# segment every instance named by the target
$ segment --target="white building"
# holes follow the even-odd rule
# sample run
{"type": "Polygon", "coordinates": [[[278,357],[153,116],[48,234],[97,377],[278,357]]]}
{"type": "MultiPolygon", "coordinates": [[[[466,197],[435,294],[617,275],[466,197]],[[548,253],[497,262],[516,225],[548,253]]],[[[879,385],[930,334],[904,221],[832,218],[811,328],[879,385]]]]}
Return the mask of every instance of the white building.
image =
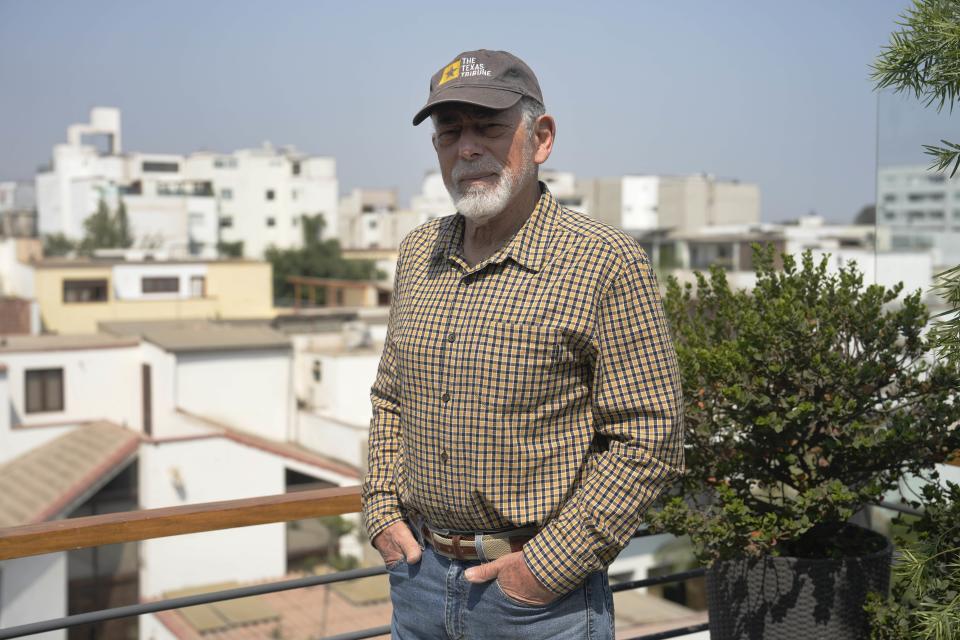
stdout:
{"type": "Polygon", "coordinates": [[[682,281],[694,281],[693,270],[705,271],[715,264],[725,269],[732,287],[752,288],[756,283],[752,244],[773,245],[777,254],[785,253],[797,256],[809,248],[816,262],[829,253],[828,270],[835,273],[842,266],[855,262],[867,285],[877,283],[889,288],[901,282],[905,285],[901,296],[921,289],[925,298],[929,298],[929,292],[935,271],[935,253],[931,250],[899,250],[891,248],[891,230],[871,225],[828,225],[820,216],[806,216],[793,223],[767,223],[748,225],[725,225],[705,228],[695,233],[672,235],[665,238],[641,240],[654,263],[668,269],[682,281]]]}
{"type": "Polygon", "coordinates": [[[421,187],[421,191],[411,198],[411,209],[428,220],[449,215],[456,213],[456,208],[444,184],[442,176],[439,171],[430,171],[425,174],[421,187]]]}
{"type": "MultiPolygon", "coordinates": [[[[360,470],[297,444],[290,340],[262,325],[184,322],[108,323],[106,333],[82,336],[7,336],[0,349],[0,527],[23,525],[76,514],[106,484],[122,477],[132,498],[126,509],[145,509],[284,493],[290,489],[291,474],[328,486],[357,485],[360,470]],[[26,480],[43,476],[43,484],[26,480]]],[[[92,576],[121,571],[133,573],[139,600],[206,585],[274,579],[287,575],[292,529],[280,523],[166,538],[102,549],[98,555],[77,551],[0,562],[0,628],[68,614],[68,595],[92,576]]],[[[140,637],[171,638],[175,636],[154,616],[140,617],[140,637]]],[[[46,637],[65,638],[58,631],[46,637]]],[[[343,551],[356,554],[356,545],[343,551]]]]}
{"type": "Polygon", "coordinates": [[[882,167],[878,173],[877,227],[889,227],[892,240],[892,248],[900,250],[931,249],[935,251],[935,264],[945,266],[960,264],[960,173],[952,178],[944,173],[932,172],[924,165],[882,167]]]}
{"type": "Polygon", "coordinates": [[[260,257],[269,245],[285,248],[302,246],[301,216],[323,214],[328,235],[337,234],[337,183],[333,158],[306,156],[291,148],[277,150],[266,144],[262,149],[242,150],[229,154],[198,152],[186,156],[173,154],[121,153],[120,111],[114,108],[94,107],[89,124],[70,125],[66,143],[54,146],[50,168],[36,176],[38,223],[40,234],[62,233],[76,240],[84,235],[83,221],[95,211],[101,199],[114,211],[123,199],[136,247],[165,249],[176,255],[216,257],[219,242],[243,242],[243,254],[249,257],[260,257]],[[90,136],[104,136],[108,143],[104,149],[85,143],[90,136]]]}
{"type": "Polygon", "coordinates": [[[596,218],[633,233],[641,233],[661,229],[668,229],[675,233],[687,233],[717,225],[758,223],[760,219],[760,193],[757,185],[717,179],[709,175],[673,176],[643,175],[627,175],[613,178],[586,179],[578,181],[576,190],[582,199],[582,210],[596,218]]]}
{"type": "Polygon", "coordinates": [[[354,189],[350,194],[341,198],[339,209],[341,247],[348,250],[363,249],[397,249],[402,239],[417,226],[429,220],[425,214],[398,208],[396,191],[389,189],[354,189]]]}

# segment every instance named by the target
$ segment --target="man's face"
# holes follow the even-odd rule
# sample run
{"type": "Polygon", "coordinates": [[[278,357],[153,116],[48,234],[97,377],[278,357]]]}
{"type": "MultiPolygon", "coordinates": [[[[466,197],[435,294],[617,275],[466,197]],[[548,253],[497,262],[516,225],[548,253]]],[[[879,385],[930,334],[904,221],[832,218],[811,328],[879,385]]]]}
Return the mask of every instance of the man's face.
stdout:
{"type": "Polygon", "coordinates": [[[434,112],[435,132],[433,138],[444,182],[460,213],[478,224],[484,224],[504,210],[516,194],[536,176],[535,147],[533,137],[524,125],[521,111],[518,105],[506,110],[497,111],[457,103],[439,106],[434,112]]]}

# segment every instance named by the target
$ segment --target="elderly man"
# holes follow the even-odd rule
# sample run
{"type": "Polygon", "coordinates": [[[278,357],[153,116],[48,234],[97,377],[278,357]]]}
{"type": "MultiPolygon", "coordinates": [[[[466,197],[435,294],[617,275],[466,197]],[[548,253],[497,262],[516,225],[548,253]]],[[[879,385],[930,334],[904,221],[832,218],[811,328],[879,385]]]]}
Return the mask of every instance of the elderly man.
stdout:
{"type": "Polygon", "coordinates": [[[545,113],[539,82],[526,64],[507,52],[482,50],[460,54],[431,78],[429,99],[412,121],[434,120],[433,142],[444,181],[458,212],[420,225],[401,243],[384,352],[371,394],[374,410],[369,439],[369,467],[362,493],[367,532],[390,573],[394,638],[535,639],[613,638],[612,596],[605,570],[637,529],[645,509],[682,468],[681,391],[678,370],[653,271],[641,246],[622,231],[562,207],[538,178],[538,168],[551,154],[556,134],[555,120],[545,113]]]}

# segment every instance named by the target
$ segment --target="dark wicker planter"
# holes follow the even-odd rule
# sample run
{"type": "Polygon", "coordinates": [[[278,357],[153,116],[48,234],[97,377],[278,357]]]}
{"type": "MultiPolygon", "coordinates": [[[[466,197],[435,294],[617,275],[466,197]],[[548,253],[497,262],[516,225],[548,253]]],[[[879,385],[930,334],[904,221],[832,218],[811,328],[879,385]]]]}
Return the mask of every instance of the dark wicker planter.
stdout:
{"type": "Polygon", "coordinates": [[[867,592],[888,594],[893,546],[886,539],[886,549],[868,555],[839,559],[812,559],[785,557],[770,557],[732,560],[716,563],[706,574],[707,597],[711,640],[803,640],[807,639],[858,640],[868,637],[867,618],[863,610],[867,592]]]}

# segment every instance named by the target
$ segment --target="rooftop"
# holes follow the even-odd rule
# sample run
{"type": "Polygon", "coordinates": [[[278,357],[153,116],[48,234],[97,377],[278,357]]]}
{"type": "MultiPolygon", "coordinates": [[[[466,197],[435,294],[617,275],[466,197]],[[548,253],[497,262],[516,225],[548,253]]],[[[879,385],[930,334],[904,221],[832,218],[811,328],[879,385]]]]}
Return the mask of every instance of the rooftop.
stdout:
{"type": "Polygon", "coordinates": [[[55,258],[45,258],[32,263],[35,268],[43,269],[64,268],[102,268],[120,265],[150,265],[155,266],[178,265],[216,264],[260,264],[265,261],[239,258],[215,259],[167,259],[125,260],[117,257],[101,258],[90,258],[86,257],[68,258],[57,257],[55,258]]]}
{"type": "Polygon", "coordinates": [[[136,455],[140,440],[137,434],[110,422],[101,421],[81,426],[0,466],[0,528],[39,523],[67,514],[82,503],[93,492],[119,473],[136,455]]]}
{"type": "Polygon", "coordinates": [[[188,320],[138,321],[115,321],[103,322],[99,324],[101,331],[118,336],[137,336],[173,353],[270,349],[290,349],[290,342],[286,335],[265,326],[225,324],[202,319],[188,320]]]}
{"type": "Polygon", "coordinates": [[[16,335],[0,336],[0,353],[97,349],[130,347],[138,345],[140,340],[134,336],[126,335],[110,335],[103,333],[91,334],[63,335],[52,334],[38,335],[16,335]]]}

